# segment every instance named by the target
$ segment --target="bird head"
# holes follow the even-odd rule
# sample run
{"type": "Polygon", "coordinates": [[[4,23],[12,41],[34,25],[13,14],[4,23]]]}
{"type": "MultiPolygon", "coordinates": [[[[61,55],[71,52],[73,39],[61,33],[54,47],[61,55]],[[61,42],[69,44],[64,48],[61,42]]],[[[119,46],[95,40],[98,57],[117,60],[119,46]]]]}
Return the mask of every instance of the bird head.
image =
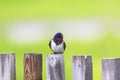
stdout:
{"type": "Polygon", "coordinates": [[[63,40],[63,34],[60,32],[59,32],[55,34],[53,39],[56,44],[61,44],[63,40]]]}

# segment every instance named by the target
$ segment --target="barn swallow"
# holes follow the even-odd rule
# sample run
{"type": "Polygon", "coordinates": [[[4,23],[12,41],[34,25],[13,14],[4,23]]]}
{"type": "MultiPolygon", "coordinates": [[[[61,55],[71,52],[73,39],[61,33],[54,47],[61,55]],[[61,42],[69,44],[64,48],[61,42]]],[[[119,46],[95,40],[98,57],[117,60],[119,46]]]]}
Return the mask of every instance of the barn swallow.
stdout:
{"type": "Polygon", "coordinates": [[[50,49],[55,53],[53,54],[63,54],[65,50],[66,46],[66,45],[63,39],[63,34],[60,32],[59,32],[55,34],[53,38],[53,39],[50,40],[49,45],[50,49]]]}

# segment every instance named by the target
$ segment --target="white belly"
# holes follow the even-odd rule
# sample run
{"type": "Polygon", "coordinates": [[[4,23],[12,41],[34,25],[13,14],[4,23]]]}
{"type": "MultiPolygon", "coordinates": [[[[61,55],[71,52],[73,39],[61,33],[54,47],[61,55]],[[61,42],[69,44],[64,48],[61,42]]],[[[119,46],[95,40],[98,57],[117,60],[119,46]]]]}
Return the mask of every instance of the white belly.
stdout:
{"type": "Polygon", "coordinates": [[[53,39],[51,42],[51,50],[52,48],[53,52],[58,53],[63,53],[64,52],[63,41],[61,44],[57,45],[53,42],[53,39]]]}

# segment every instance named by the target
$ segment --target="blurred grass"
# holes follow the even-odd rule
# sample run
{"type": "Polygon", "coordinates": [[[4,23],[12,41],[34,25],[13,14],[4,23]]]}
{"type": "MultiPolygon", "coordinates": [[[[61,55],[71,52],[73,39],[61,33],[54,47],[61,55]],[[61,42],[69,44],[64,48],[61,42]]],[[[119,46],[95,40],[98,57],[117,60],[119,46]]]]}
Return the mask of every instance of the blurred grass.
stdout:
{"type": "Polygon", "coordinates": [[[40,18],[54,18],[58,17],[60,18],[71,17],[75,18],[76,17],[91,17],[89,16],[95,17],[99,15],[99,16],[103,16],[103,15],[107,16],[111,16],[120,17],[120,5],[119,7],[120,1],[118,0],[109,0],[111,1],[105,0],[54,0],[48,1],[50,0],[45,1],[39,0],[34,1],[30,0],[31,1],[0,1],[0,20],[9,20],[23,19],[40,18]]]}
{"type": "MultiPolygon", "coordinates": [[[[59,0],[54,0],[48,1],[50,0],[45,1],[39,0],[32,0],[22,1],[24,0],[18,1],[10,1],[6,0],[4,1],[0,1],[0,28],[1,30],[3,26],[4,27],[2,24],[10,23],[10,22],[23,19],[31,20],[32,19],[42,19],[65,18],[75,18],[94,17],[99,16],[120,18],[120,1],[118,0],[59,0]]],[[[88,43],[76,40],[66,40],[67,46],[65,53],[65,68],[66,80],[72,80],[71,64],[72,60],[72,55],[92,55],[93,59],[93,68],[94,74],[93,72],[94,78],[94,80],[101,80],[101,59],[105,57],[120,57],[120,49],[119,51],[120,44],[119,39],[117,39],[110,35],[107,35],[102,39],[94,42],[88,43]]],[[[23,61],[24,53],[29,52],[43,53],[43,80],[46,80],[46,70],[45,72],[46,67],[46,63],[45,58],[47,54],[51,53],[50,48],[49,50],[48,43],[49,39],[46,39],[45,41],[33,44],[27,45],[17,45],[13,43],[12,43],[6,38],[6,34],[4,34],[4,29],[3,32],[0,32],[0,52],[3,53],[15,52],[16,54],[16,68],[17,74],[16,72],[17,80],[23,80],[23,61]]]]}

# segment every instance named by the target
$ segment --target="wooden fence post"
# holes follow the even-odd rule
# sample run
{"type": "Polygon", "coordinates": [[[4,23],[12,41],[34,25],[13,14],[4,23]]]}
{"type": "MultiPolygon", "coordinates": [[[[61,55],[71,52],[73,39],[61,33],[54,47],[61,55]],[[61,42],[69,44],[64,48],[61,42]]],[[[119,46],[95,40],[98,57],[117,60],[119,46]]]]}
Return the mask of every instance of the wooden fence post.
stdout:
{"type": "Polygon", "coordinates": [[[92,57],[90,56],[73,56],[72,59],[72,80],[92,80],[93,79],[92,72],[92,57]]]}
{"type": "Polygon", "coordinates": [[[42,54],[28,53],[24,55],[24,80],[42,80],[42,54]]]}
{"type": "Polygon", "coordinates": [[[64,66],[64,58],[63,54],[51,54],[47,55],[47,61],[46,59],[47,63],[47,80],[65,80],[64,66]]]}
{"type": "Polygon", "coordinates": [[[112,58],[110,59],[102,59],[102,80],[120,80],[120,58],[112,58]]]}
{"type": "Polygon", "coordinates": [[[15,59],[15,54],[0,54],[0,80],[16,80],[16,72],[15,59]]]}

